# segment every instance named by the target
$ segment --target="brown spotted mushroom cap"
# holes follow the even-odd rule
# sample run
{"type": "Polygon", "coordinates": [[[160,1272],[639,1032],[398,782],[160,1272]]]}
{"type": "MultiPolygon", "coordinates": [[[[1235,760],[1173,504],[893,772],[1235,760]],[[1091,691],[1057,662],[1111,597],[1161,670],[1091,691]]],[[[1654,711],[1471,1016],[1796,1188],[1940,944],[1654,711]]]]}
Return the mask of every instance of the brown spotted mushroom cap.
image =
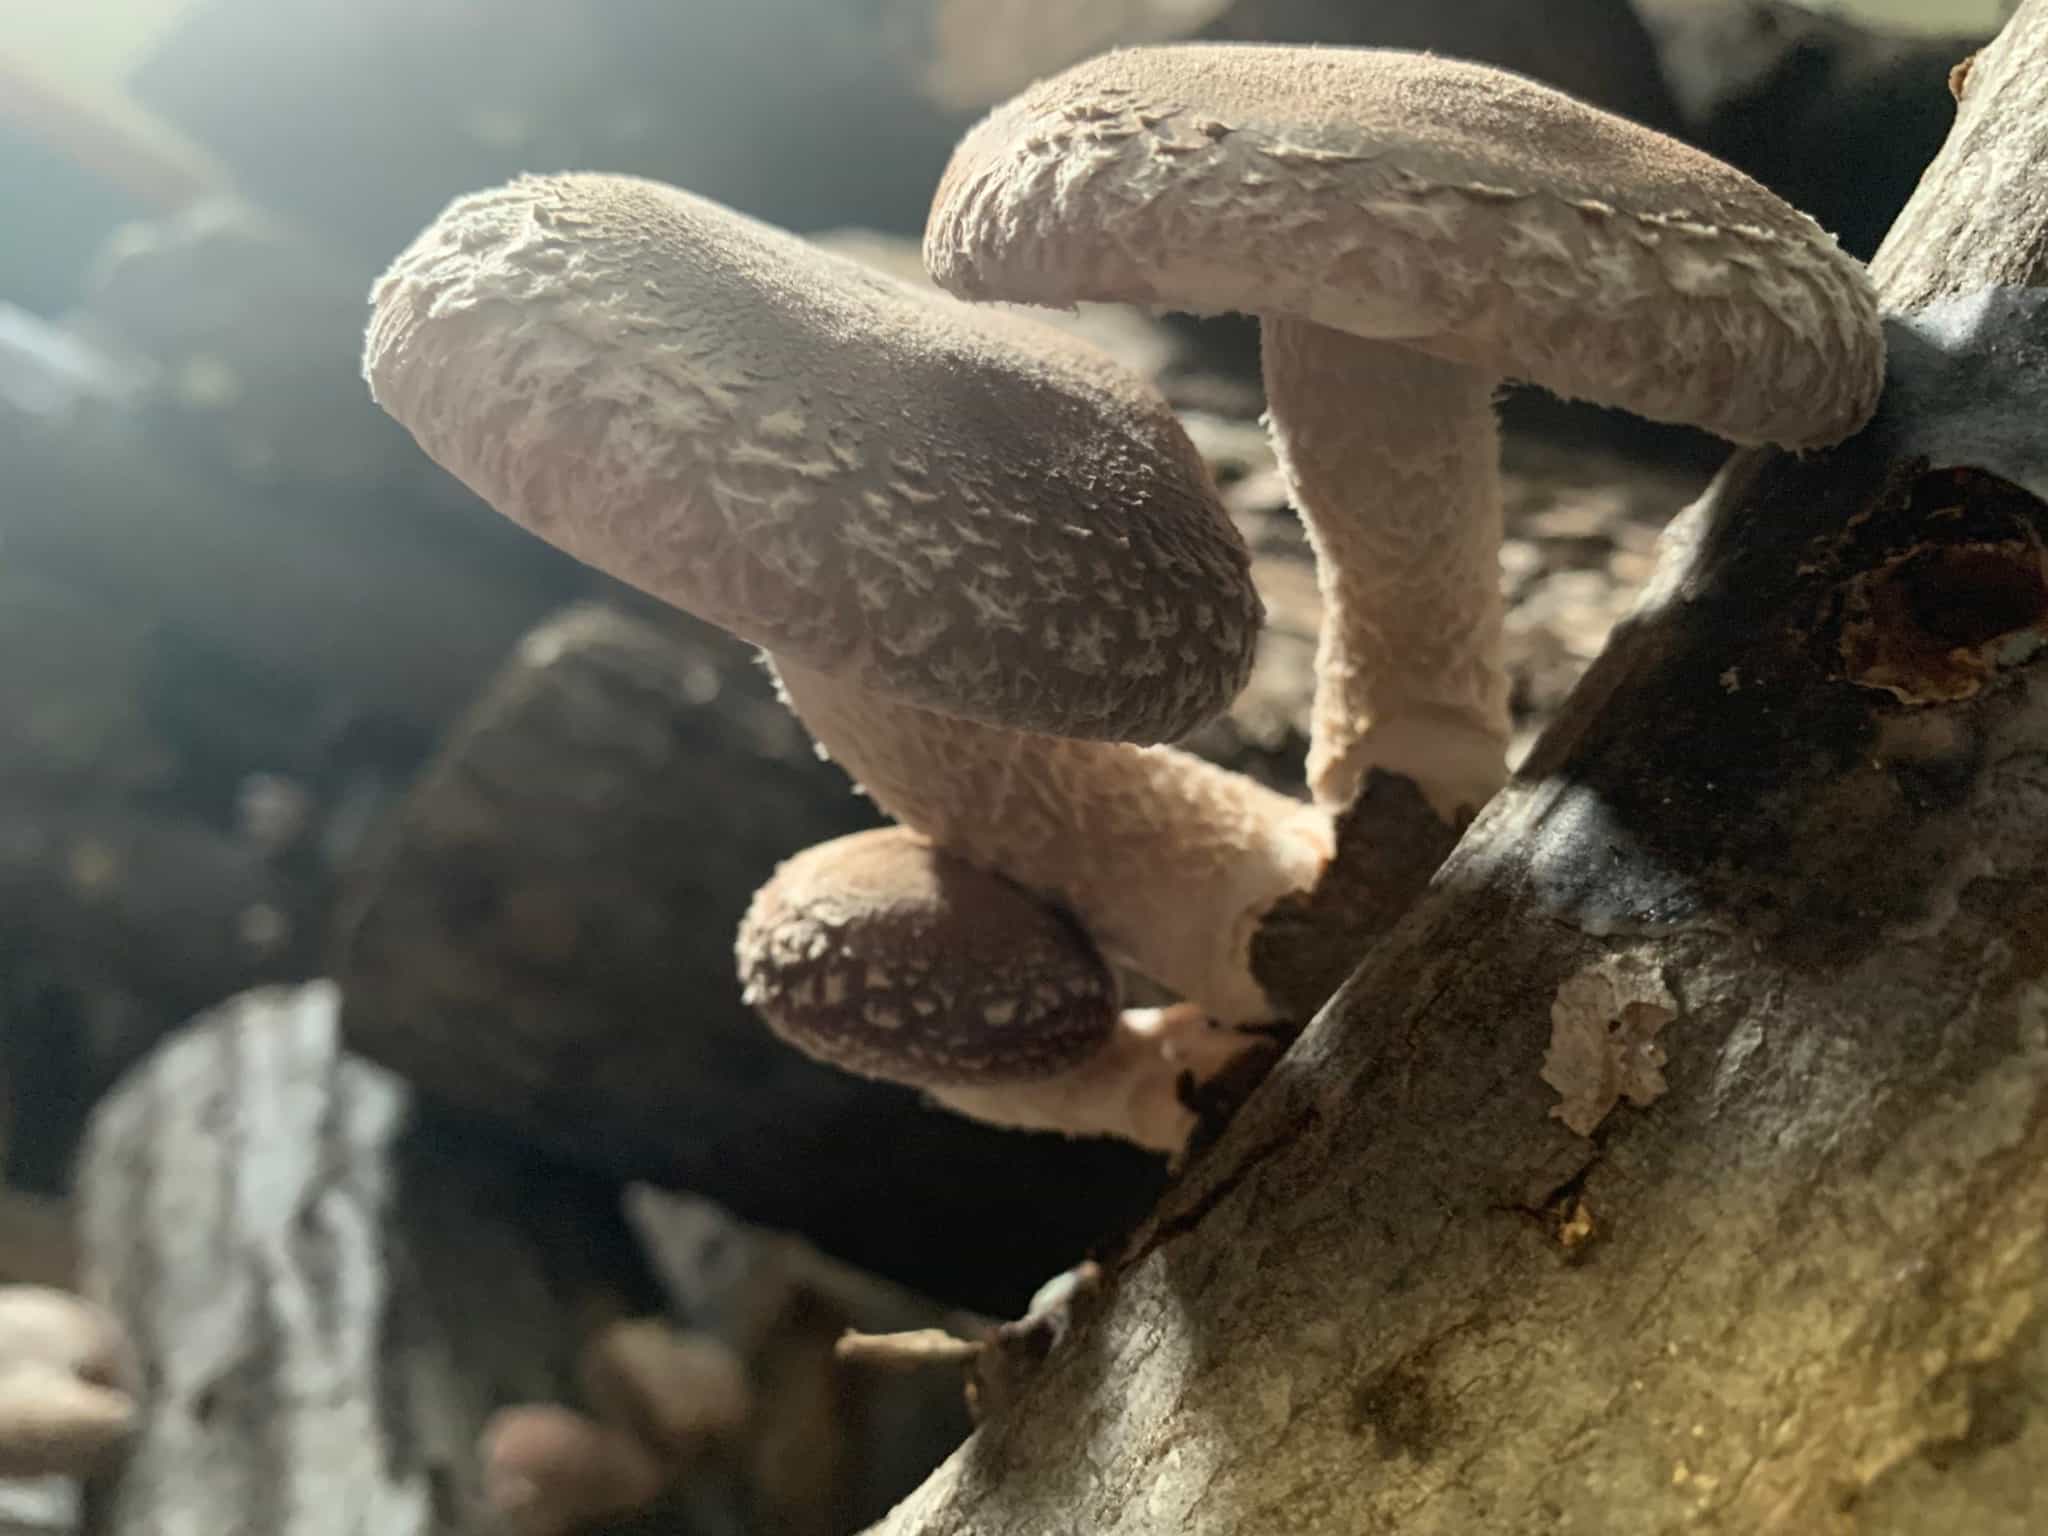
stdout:
{"type": "Polygon", "coordinates": [[[1735,441],[1817,446],[1849,435],[1873,409],[1882,374],[1882,341],[1868,277],[1814,222],[1729,166],[1659,134],[1498,69],[1397,51],[1200,44],[1126,50],[1093,59],[1033,87],[981,122],[958,147],[935,200],[924,244],[928,268],[943,286],[965,297],[1059,304],[1114,299],[1195,311],[1285,315],[1365,337],[1404,341],[1436,355],[1655,419],[1693,424],[1735,441]]]}
{"type": "Polygon", "coordinates": [[[433,456],[500,511],[587,562],[823,675],[948,715],[1063,735],[1149,742],[1174,738],[1221,711],[1245,681],[1260,613],[1243,544],[1220,507],[1204,465],[1164,403],[1110,360],[1051,330],[911,288],[686,192],[628,177],[534,176],[454,202],[376,285],[364,367],[374,395],[433,456]]]}
{"type": "Polygon", "coordinates": [[[1109,1043],[1118,1020],[1118,990],[1111,970],[1076,924],[1009,881],[946,853],[906,828],[885,828],[821,844],[785,862],[758,892],[741,926],[737,949],[746,998],[777,1034],[808,1054],[855,1073],[933,1089],[1055,1077],[1089,1061],[1109,1043]]]}

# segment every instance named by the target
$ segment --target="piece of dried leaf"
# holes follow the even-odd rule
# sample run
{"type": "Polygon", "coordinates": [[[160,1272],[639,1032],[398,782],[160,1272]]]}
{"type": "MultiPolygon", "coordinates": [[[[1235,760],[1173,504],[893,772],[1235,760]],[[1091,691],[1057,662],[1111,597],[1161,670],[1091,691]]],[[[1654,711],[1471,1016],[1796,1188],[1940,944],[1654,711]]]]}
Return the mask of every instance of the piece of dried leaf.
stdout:
{"type": "Polygon", "coordinates": [[[1653,966],[1624,957],[1609,956],[1562,982],[1552,1003],[1552,1036],[1541,1076],[1563,1099],[1550,1112],[1576,1134],[1589,1137],[1622,1098],[1641,1108],[1661,1096],[1668,1088],[1661,1070],[1667,1058],[1655,1036],[1678,1015],[1676,1001],[1653,966]]]}

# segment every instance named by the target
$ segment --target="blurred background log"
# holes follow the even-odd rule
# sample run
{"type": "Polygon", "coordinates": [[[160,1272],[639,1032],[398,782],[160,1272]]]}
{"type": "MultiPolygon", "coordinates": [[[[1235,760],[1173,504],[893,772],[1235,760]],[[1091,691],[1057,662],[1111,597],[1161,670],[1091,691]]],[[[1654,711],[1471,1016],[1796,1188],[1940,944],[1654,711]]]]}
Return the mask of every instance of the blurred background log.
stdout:
{"type": "Polygon", "coordinates": [[[799,1243],[754,1233],[707,1205],[642,1190],[630,1198],[618,1183],[575,1175],[417,1113],[397,1079],[338,1051],[336,989],[319,984],[249,993],[182,1030],[129,1075],[96,1113],[79,1174],[84,1288],[130,1328],[146,1385],[142,1430],[124,1467],[93,1491],[85,1529],[94,1536],[186,1529],[228,1536],[437,1536],[485,1529],[475,1442],[489,1413],[512,1402],[578,1400],[573,1361],[581,1342],[606,1319],[651,1314],[724,1340],[746,1364],[757,1406],[738,1450],[709,1464],[632,1528],[682,1536],[724,1536],[750,1530],[829,1536],[877,1517],[966,1431],[958,1379],[841,1376],[831,1351],[840,1330],[960,1325],[957,1318],[907,1293],[822,1260],[799,1243]]]}
{"type": "Polygon", "coordinates": [[[732,939],[751,891],[791,852],[875,822],[872,812],[816,754],[759,666],[611,611],[584,608],[534,632],[422,776],[352,897],[338,966],[350,1042],[439,1098],[583,1166],[694,1190],[759,1223],[798,1231],[842,1258],[963,1304],[998,1312],[1018,1310],[1037,1284],[1134,1222],[1162,1187],[1158,1160],[1124,1146],[1000,1132],[929,1107],[915,1093],[834,1072],[781,1044],[739,1000],[732,939]]]}

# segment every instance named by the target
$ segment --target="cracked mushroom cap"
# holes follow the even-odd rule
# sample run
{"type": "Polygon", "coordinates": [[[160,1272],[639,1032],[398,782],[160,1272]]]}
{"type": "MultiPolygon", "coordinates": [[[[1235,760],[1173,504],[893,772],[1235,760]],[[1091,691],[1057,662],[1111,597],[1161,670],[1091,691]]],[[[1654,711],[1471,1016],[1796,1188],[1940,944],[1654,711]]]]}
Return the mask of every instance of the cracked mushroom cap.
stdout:
{"type": "Polygon", "coordinates": [[[455,201],[376,284],[364,366],[374,396],[437,460],[503,513],[585,561],[815,672],[948,715],[1052,734],[1148,742],[1172,739],[1224,709],[1248,675],[1260,610],[1243,544],[1217,500],[1205,466],[1165,404],[1134,376],[1069,337],[900,283],[696,196],[636,178],[574,175],[529,178],[455,201]]]}
{"type": "Polygon", "coordinates": [[[905,828],[885,828],[823,843],[785,862],[758,892],[741,926],[737,950],[746,999],[777,1034],[806,1053],[850,1072],[933,1090],[1055,1077],[1088,1061],[1112,1038],[1119,1015],[1118,987],[1111,970],[1077,924],[1012,882],[944,852],[905,828]]]}
{"type": "Polygon", "coordinates": [[[1195,311],[1287,315],[1366,337],[1398,341],[1565,395],[1701,427],[1733,441],[1818,446],[1848,436],[1873,410],[1884,367],[1874,294],[1864,271],[1816,223],[1732,168],[1676,141],[1510,73],[1453,60],[1394,51],[1211,44],[1132,49],[1099,57],[1036,85],[980,122],[957,149],[934,202],[925,241],[926,265],[942,286],[965,297],[1058,304],[1111,299],[1195,311]]]}

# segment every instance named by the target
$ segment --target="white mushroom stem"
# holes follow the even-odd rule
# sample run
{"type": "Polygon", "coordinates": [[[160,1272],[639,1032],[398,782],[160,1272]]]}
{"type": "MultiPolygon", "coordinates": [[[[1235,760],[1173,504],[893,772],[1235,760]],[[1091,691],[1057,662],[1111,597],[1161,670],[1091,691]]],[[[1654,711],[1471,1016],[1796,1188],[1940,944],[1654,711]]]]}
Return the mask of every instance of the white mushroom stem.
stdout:
{"type": "Polygon", "coordinates": [[[959,1113],[996,1125],[1080,1136],[1113,1136],[1162,1153],[1182,1152],[1197,1124],[1197,1117],[1181,1100],[1180,1087],[1184,1076],[1199,1084],[1217,1076],[1254,1043],[1249,1037],[1215,1023],[1200,1007],[1182,1002],[1165,1008],[1124,1009],[1110,1042],[1079,1066],[1058,1076],[984,1086],[950,1086],[925,1090],[934,1100],[959,1113]]]}
{"type": "Polygon", "coordinates": [[[1008,731],[932,714],[828,679],[778,658],[776,665],[788,702],[823,747],[887,813],[969,862],[989,868],[1070,910],[1101,949],[1227,1024],[1271,1020],[1279,1012],[1251,971],[1251,944],[1261,919],[1280,899],[1312,888],[1334,849],[1330,814],[1172,748],[1145,748],[1008,731]]]}
{"type": "Polygon", "coordinates": [[[1480,370],[1299,320],[1268,316],[1261,336],[1270,428],[1283,474],[1315,551],[1323,608],[1307,776],[1317,802],[1337,810],[1349,805],[1374,766],[1408,776],[1447,821],[1484,803],[1504,781],[1509,719],[1499,567],[1502,521],[1498,438],[1491,398],[1497,380],[1480,370]]]}

